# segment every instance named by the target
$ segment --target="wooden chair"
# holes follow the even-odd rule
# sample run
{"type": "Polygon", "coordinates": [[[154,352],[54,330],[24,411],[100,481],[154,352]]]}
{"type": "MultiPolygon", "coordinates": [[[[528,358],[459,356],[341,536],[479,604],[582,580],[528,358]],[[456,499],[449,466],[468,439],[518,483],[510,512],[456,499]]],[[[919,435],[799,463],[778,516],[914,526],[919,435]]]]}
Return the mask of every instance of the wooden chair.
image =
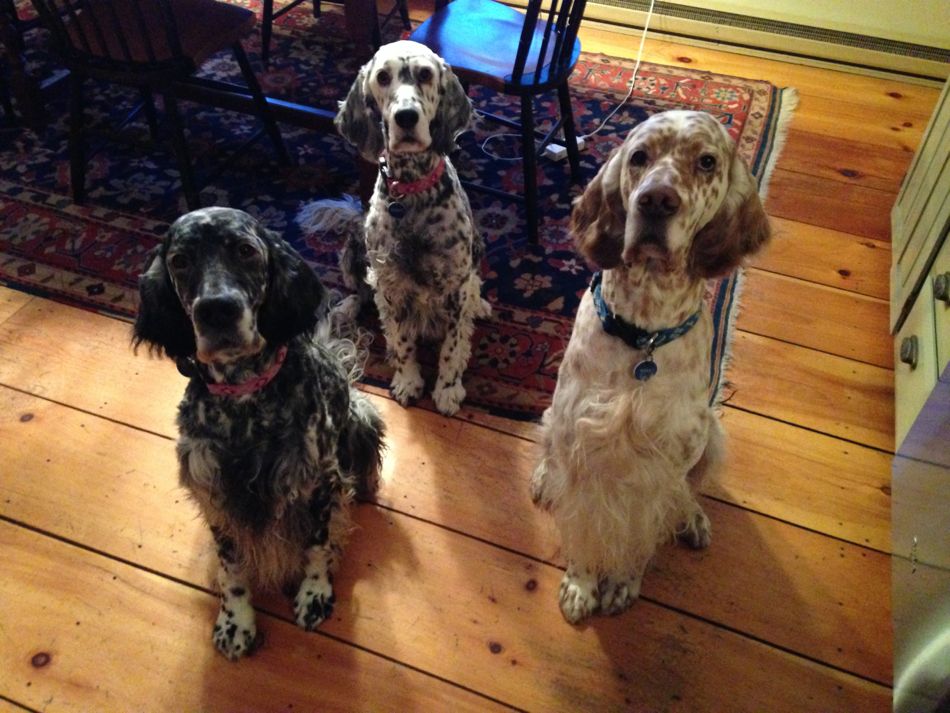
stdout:
{"type": "Polygon", "coordinates": [[[70,175],[73,200],[81,204],[85,196],[85,154],[83,86],[88,77],[141,89],[144,108],[153,137],[157,137],[157,116],[152,99],[154,93],[161,94],[171,131],[171,141],[180,169],[182,187],[189,209],[196,209],[200,204],[178,105],[178,94],[191,84],[225,93],[240,90],[251,95],[254,114],[260,118],[283,163],[290,161],[280,133],[239,39],[254,29],[256,18],[252,11],[217,0],[32,0],[43,24],[50,31],[52,47],[70,71],[70,175]],[[232,49],[247,85],[246,89],[235,85],[196,77],[197,70],[210,56],[228,47],[232,49]]]}
{"type": "Polygon", "coordinates": [[[27,72],[26,65],[23,55],[25,48],[24,35],[38,25],[38,19],[34,17],[21,17],[14,0],[0,0],[0,47],[2,47],[2,59],[0,59],[0,104],[3,108],[5,116],[11,120],[16,120],[12,99],[16,99],[16,109],[25,124],[38,131],[45,127],[45,120],[41,95],[42,84],[27,72]]]}
{"type": "MultiPolygon", "coordinates": [[[[580,180],[579,158],[568,81],[581,51],[577,35],[587,0],[551,0],[548,11],[542,10],[542,0],[529,0],[525,14],[493,0],[455,0],[439,9],[410,35],[410,39],[426,45],[446,60],[463,82],[481,84],[502,93],[520,97],[520,123],[499,117],[490,117],[521,130],[524,174],[524,196],[529,239],[536,243],[538,233],[537,158],[560,128],[563,132],[573,180],[580,180]],[[535,144],[533,97],[553,89],[557,90],[561,117],[539,144],[535,144]]],[[[480,186],[476,188],[509,197],[507,193],[480,186]]]]}
{"type": "MultiPolygon", "coordinates": [[[[274,0],[263,0],[261,26],[261,60],[264,67],[269,65],[270,47],[273,21],[301,4],[307,0],[294,0],[278,10],[274,12],[274,0]]],[[[408,0],[395,0],[394,6],[385,19],[383,25],[388,22],[394,13],[398,11],[404,29],[408,31],[411,27],[409,15],[408,0]]],[[[377,49],[381,43],[380,27],[378,22],[372,31],[373,44],[377,49]]],[[[312,0],[312,13],[314,17],[321,17],[321,0],[312,0]]]]}

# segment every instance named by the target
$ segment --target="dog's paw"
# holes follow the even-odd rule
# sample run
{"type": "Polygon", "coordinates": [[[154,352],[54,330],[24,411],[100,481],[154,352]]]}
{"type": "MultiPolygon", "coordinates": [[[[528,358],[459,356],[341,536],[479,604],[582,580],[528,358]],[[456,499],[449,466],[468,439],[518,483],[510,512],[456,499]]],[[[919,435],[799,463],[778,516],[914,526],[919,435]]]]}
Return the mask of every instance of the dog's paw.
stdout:
{"type": "Polygon", "coordinates": [[[691,515],[689,520],[682,525],[676,534],[677,539],[685,543],[693,549],[705,549],[711,544],[711,523],[707,515],[701,510],[697,510],[691,515]]]}
{"type": "Polygon", "coordinates": [[[325,620],[331,616],[335,600],[332,584],[326,577],[317,578],[311,577],[306,577],[301,584],[294,602],[294,612],[297,625],[308,631],[313,631],[325,620]]]}
{"type": "Polygon", "coordinates": [[[417,370],[407,370],[397,371],[394,375],[390,387],[391,393],[398,403],[403,406],[408,406],[410,401],[418,398],[422,395],[424,387],[424,380],[421,374],[417,370]]]}
{"type": "Polygon", "coordinates": [[[569,623],[576,624],[596,613],[599,603],[596,579],[588,575],[576,575],[569,572],[564,575],[561,583],[559,593],[559,603],[562,614],[569,623]]]}
{"type": "Polygon", "coordinates": [[[608,577],[600,588],[601,592],[599,607],[601,613],[608,615],[616,615],[628,609],[640,595],[641,577],[620,578],[608,577]]]}
{"type": "Polygon", "coordinates": [[[254,609],[248,602],[232,602],[226,605],[222,605],[213,629],[212,637],[215,647],[231,661],[235,661],[242,657],[250,654],[255,648],[255,643],[257,636],[254,609]]]}
{"type": "Polygon", "coordinates": [[[451,416],[455,414],[459,409],[466,396],[466,390],[459,381],[449,386],[444,387],[438,386],[433,391],[432,397],[438,411],[444,415],[451,416]]]}

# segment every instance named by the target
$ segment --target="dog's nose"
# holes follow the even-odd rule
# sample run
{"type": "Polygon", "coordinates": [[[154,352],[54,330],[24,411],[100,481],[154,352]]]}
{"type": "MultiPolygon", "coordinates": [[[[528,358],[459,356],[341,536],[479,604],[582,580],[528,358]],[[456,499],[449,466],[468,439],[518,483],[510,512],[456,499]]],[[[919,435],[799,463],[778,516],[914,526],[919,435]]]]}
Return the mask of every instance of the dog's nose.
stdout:
{"type": "Polygon", "coordinates": [[[639,212],[647,218],[658,219],[666,218],[676,213],[681,204],[679,196],[673,188],[666,186],[658,186],[644,192],[636,199],[639,212]]]}
{"type": "Polygon", "coordinates": [[[400,109],[395,113],[394,118],[399,127],[407,130],[413,128],[418,123],[419,117],[418,112],[414,109],[400,109]]]}
{"type": "Polygon", "coordinates": [[[195,320],[199,326],[206,329],[226,329],[234,326],[241,316],[243,308],[239,300],[233,297],[225,295],[201,298],[195,305],[193,312],[195,320]]]}

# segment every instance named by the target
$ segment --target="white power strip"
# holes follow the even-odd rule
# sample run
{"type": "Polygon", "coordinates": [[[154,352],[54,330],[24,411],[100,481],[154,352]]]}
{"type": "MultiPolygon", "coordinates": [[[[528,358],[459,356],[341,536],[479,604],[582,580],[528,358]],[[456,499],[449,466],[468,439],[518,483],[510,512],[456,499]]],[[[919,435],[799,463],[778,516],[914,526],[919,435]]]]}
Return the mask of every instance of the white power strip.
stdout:
{"type": "MultiPolygon", "coordinates": [[[[565,159],[567,156],[567,150],[565,146],[554,143],[549,143],[545,148],[543,155],[544,157],[553,161],[559,161],[565,159]]],[[[577,137],[577,146],[579,151],[584,149],[585,145],[585,141],[583,137],[577,137]]]]}

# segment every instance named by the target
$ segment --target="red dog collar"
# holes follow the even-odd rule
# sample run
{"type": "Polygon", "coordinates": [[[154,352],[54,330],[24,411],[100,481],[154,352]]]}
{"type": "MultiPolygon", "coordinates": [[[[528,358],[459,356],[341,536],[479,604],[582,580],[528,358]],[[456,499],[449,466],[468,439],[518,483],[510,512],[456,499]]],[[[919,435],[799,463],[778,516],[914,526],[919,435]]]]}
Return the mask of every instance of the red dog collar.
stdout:
{"type": "Polygon", "coordinates": [[[275,361],[262,373],[240,384],[231,384],[209,383],[207,387],[210,393],[217,396],[241,396],[254,393],[262,389],[270,383],[280,370],[286,358],[288,349],[285,344],[278,350],[275,361]]]}
{"type": "Polygon", "coordinates": [[[381,171],[384,177],[390,194],[397,198],[423,192],[435,186],[439,181],[444,173],[445,165],[445,157],[440,157],[439,161],[431,173],[419,180],[412,182],[405,182],[394,179],[391,174],[385,157],[380,157],[379,162],[381,171]]]}

